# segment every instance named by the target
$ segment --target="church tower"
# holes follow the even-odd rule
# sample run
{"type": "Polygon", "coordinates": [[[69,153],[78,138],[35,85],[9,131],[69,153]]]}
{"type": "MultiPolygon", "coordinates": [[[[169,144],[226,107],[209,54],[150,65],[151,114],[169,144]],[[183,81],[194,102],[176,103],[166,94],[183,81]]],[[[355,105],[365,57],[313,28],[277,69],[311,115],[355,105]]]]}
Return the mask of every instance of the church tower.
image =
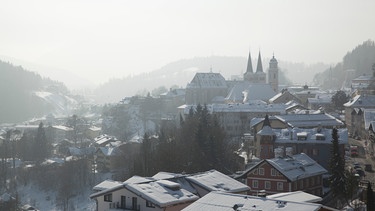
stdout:
{"type": "Polygon", "coordinates": [[[245,81],[252,81],[253,75],[254,74],[253,71],[251,56],[250,51],[249,53],[247,67],[246,72],[245,72],[243,77],[245,81]]]}
{"type": "Polygon", "coordinates": [[[254,83],[260,83],[265,84],[266,82],[266,75],[263,71],[261,55],[260,50],[259,52],[257,66],[254,79],[254,83]]]}
{"type": "Polygon", "coordinates": [[[272,58],[269,63],[268,78],[268,82],[271,86],[273,90],[277,93],[278,93],[278,82],[279,78],[278,73],[278,63],[273,54],[273,58],[272,58]]]}

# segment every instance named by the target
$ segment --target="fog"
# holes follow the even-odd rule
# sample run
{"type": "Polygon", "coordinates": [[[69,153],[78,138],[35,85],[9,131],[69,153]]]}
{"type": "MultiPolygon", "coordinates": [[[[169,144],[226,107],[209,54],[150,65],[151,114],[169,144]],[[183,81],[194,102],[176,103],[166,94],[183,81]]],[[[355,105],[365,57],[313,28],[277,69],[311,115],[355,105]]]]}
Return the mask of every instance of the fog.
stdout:
{"type": "Polygon", "coordinates": [[[112,78],[120,78],[154,70],[176,60],[212,56],[236,56],[247,57],[249,50],[255,56],[259,49],[265,57],[271,57],[273,52],[278,59],[293,62],[302,62],[308,64],[322,62],[329,64],[340,62],[347,51],[365,40],[375,39],[375,30],[373,26],[375,2],[370,0],[360,1],[289,1],[220,1],[216,0],[206,1],[94,1],[90,0],[72,1],[52,1],[46,0],[26,1],[3,1],[0,10],[0,23],[2,30],[0,37],[0,59],[7,61],[23,61],[14,63],[21,64],[27,68],[58,80],[67,81],[61,75],[71,74],[97,85],[105,82],[112,78]],[[59,75],[52,71],[58,69],[59,75]],[[39,65],[49,68],[38,68],[39,65]]]}

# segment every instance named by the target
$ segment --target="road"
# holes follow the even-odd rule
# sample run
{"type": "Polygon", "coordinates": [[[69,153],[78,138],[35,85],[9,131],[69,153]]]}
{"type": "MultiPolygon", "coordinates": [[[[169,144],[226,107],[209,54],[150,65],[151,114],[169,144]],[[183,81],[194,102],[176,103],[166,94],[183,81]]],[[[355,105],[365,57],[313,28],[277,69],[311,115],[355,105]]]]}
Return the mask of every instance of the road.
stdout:
{"type": "Polygon", "coordinates": [[[368,141],[364,140],[357,140],[349,138],[349,144],[352,145],[358,146],[358,156],[354,157],[351,157],[348,159],[346,161],[347,166],[352,168],[354,167],[354,163],[358,163],[361,167],[364,172],[365,172],[365,176],[360,178],[362,179],[360,180],[367,180],[375,184],[375,174],[374,170],[375,166],[374,147],[373,144],[368,141]],[[365,171],[365,165],[370,163],[373,169],[372,171],[365,171]]]}

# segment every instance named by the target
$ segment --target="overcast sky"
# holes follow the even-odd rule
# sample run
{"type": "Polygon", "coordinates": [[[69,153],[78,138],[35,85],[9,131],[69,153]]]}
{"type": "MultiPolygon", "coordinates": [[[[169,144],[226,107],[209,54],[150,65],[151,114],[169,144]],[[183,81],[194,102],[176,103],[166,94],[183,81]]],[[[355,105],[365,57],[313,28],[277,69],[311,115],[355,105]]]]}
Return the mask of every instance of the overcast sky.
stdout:
{"type": "Polygon", "coordinates": [[[27,61],[42,65],[68,70],[97,84],[105,82],[110,78],[124,77],[154,70],[176,60],[215,55],[222,56],[236,56],[247,57],[250,49],[253,58],[257,57],[260,48],[263,57],[271,57],[274,51],[276,59],[309,63],[322,62],[334,64],[341,61],[345,53],[369,39],[375,40],[375,0],[328,0],[313,0],[309,1],[299,0],[255,0],[151,0],[147,1],[139,0],[130,1],[122,0],[62,0],[58,1],[48,0],[0,0],[0,55],[27,61]]]}

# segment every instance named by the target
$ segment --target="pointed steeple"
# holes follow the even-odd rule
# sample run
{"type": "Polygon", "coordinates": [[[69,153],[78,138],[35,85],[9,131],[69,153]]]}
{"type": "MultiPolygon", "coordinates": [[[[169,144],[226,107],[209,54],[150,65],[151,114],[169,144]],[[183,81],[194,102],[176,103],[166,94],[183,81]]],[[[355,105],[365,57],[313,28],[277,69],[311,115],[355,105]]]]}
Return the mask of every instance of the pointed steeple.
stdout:
{"type": "Polygon", "coordinates": [[[260,52],[259,50],[258,60],[256,72],[258,73],[263,72],[262,61],[260,52]]]}
{"type": "Polygon", "coordinates": [[[246,72],[249,73],[253,73],[252,61],[250,51],[249,53],[247,67],[247,68],[246,72]]]}
{"type": "Polygon", "coordinates": [[[269,117],[267,113],[266,115],[263,123],[263,127],[268,126],[270,127],[271,126],[270,123],[269,117]]]}

